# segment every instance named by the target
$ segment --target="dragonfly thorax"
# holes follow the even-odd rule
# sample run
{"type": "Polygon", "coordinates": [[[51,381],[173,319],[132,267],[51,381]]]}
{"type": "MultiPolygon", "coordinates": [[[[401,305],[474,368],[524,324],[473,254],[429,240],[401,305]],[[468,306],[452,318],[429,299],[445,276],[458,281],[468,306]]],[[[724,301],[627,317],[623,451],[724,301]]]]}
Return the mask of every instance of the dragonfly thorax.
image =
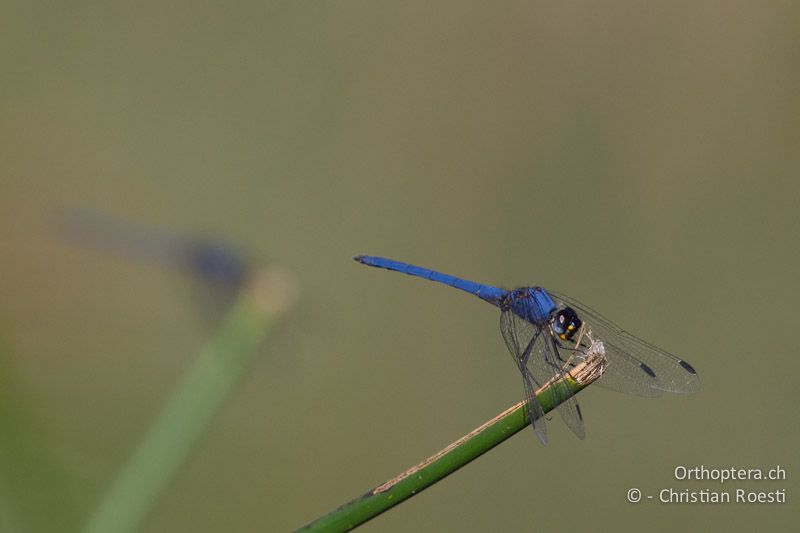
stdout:
{"type": "Polygon", "coordinates": [[[504,302],[501,304],[501,308],[506,310],[510,309],[514,314],[527,321],[535,324],[546,325],[551,319],[552,314],[557,308],[556,304],[546,290],[540,287],[524,287],[509,291],[504,302]]]}

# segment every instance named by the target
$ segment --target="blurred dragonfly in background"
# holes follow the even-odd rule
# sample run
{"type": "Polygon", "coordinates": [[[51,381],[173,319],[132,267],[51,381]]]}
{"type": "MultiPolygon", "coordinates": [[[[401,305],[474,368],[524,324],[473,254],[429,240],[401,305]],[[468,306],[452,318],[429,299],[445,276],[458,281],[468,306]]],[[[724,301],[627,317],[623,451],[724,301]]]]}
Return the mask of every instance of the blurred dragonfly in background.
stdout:
{"type": "MultiPolygon", "coordinates": [[[[644,396],[658,396],[663,392],[690,393],[699,389],[700,381],[695,369],[686,361],[670,354],[626,332],[590,308],[567,296],[538,287],[523,287],[509,290],[470,281],[398,261],[374,256],[356,256],[355,260],[366,265],[395,271],[445,284],[474,295],[500,308],[500,328],[506,344],[522,377],[531,426],[542,443],[546,445],[547,435],[544,411],[534,392],[547,383],[557,381],[586,358],[588,352],[597,344],[594,339],[602,342],[607,362],[603,375],[595,383],[623,393],[644,396]]],[[[556,408],[569,428],[581,439],[585,437],[583,418],[574,394],[556,408]]]]}
{"type": "Polygon", "coordinates": [[[132,222],[105,213],[75,208],[62,211],[57,218],[59,232],[70,241],[82,246],[123,258],[177,270],[191,276],[203,284],[208,290],[214,303],[213,319],[227,307],[250,273],[251,265],[241,250],[226,242],[199,235],[185,235],[162,228],[132,222]]]}

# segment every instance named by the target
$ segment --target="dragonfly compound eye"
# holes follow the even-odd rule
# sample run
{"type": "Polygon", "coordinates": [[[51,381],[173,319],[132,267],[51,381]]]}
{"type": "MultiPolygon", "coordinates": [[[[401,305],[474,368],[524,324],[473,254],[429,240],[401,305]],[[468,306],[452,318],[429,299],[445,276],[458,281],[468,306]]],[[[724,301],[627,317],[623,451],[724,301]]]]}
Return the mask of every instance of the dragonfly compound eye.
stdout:
{"type": "Polygon", "coordinates": [[[551,327],[558,337],[563,340],[568,340],[572,338],[576,332],[580,329],[582,322],[578,317],[577,313],[570,307],[564,307],[557,310],[551,321],[551,327]]]}

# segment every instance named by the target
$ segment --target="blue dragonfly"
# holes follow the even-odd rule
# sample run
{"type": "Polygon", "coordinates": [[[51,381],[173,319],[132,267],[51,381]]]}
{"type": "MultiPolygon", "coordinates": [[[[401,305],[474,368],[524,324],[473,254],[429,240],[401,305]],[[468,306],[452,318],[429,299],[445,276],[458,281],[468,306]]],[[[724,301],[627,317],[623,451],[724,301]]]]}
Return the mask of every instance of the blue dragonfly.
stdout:
{"type": "MultiPolygon", "coordinates": [[[[575,299],[537,286],[516,288],[508,290],[463,279],[406,263],[380,257],[362,255],[353,258],[361,263],[435,281],[470,293],[499,308],[501,333],[523,380],[527,409],[533,430],[544,445],[548,441],[544,411],[534,392],[547,383],[557,381],[584,359],[595,337],[603,343],[606,366],[601,377],[595,383],[623,393],[644,396],[660,396],[663,392],[690,393],[699,389],[700,381],[695,369],[686,361],[670,354],[625,331],[575,299]]],[[[575,396],[571,396],[556,408],[568,427],[582,440],[585,436],[583,417],[575,396]]]]}
{"type": "Polygon", "coordinates": [[[121,258],[177,270],[191,276],[200,282],[206,290],[198,295],[201,310],[206,314],[209,321],[215,323],[222,311],[228,307],[237,292],[250,276],[251,262],[241,250],[226,242],[199,235],[185,234],[116,217],[110,214],[86,209],[69,208],[59,211],[56,221],[58,232],[72,243],[121,258]]]}
{"type": "Polygon", "coordinates": [[[118,256],[182,270],[192,275],[210,286],[218,286],[235,292],[246,279],[248,265],[243,253],[227,243],[196,235],[186,235],[163,228],[153,227],[119,218],[109,214],[91,210],[71,208],[63,210],[58,215],[57,223],[64,236],[81,245],[111,253],[118,256]]]}

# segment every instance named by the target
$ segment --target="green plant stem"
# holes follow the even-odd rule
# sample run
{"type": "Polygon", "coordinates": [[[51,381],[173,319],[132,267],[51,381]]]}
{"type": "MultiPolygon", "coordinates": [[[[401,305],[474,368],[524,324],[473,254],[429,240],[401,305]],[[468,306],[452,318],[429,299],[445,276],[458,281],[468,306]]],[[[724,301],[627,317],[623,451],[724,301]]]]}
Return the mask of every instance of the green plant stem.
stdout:
{"type": "MultiPolygon", "coordinates": [[[[363,495],[345,504],[297,531],[348,531],[384,512],[432,485],[530,425],[525,402],[522,401],[503,412],[424,461],[363,495]]],[[[588,358],[571,370],[567,376],[546,384],[535,393],[545,412],[549,412],[601,376],[606,362],[603,355],[599,354],[588,358]]]]}
{"type": "Polygon", "coordinates": [[[193,365],[175,389],[160,413],[90,519],[85,529],[87,533],[129,532],[137,529],[224,401],[230,395],[239,379],[248,371],[249,364],[258,353],[264,341],[288,309],[293,299],[288,283],[278,275],[268,271],[256,272],[249,284],[245,285],[215,333],[202,350],[193,365]]]}
{"type": "Polygon", "coordinates": [[[32,532],[60,530],[73,530],[80,524],[81,516],[74,495],[74,481],[54,456],[52,450],[52,438],[33,407],[30,397],[17,373],[12,356],[2,336],[0,336],[0,474],[13,509],[6,513],[5,521],[18,520],[17,528],[32,532]]]}

